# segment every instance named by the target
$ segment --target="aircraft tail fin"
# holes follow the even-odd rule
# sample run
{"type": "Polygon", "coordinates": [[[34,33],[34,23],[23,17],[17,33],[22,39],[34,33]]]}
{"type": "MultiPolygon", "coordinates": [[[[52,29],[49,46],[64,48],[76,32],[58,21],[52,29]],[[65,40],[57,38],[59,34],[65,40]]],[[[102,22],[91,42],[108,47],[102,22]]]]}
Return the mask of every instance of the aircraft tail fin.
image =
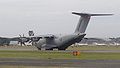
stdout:
{"type": "Polygon", "coordinates": [[[112,14],[94,14],[84,13],[80,13],[72,12],[72,14],[78,15],[82,17],[80,18],[78,24],[76,28],[75,33],[85,33],[85,31],[89,22],[89,21],[92,15],[93,16],[105,16],[114,15],[112,14]]]}

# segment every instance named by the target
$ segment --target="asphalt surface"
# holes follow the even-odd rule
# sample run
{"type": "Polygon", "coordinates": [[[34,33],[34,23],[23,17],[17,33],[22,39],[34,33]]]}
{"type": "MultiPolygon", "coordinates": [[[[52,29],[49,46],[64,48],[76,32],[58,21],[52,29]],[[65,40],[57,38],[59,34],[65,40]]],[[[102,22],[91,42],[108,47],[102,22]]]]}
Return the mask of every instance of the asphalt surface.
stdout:
{"type": "MultiPolygon", "coordinates": [[[[65,67],[70,68],[68,67],[77,68],[120,68],[120,60],[85,60],[69,59],[28,59],[24,58],[26,59],[18,58],[20,59],[16,58],[0,58],[0,66],[4,65],[7,66],[5,65],[20,66],[32,66],[47,67],[58,67],[62,68],[60,67],[65,67]]],[[[9,47],[2,47],[4,48],[0,48],[0,50],[20,50],[24,51],[23,50],[27,51],[31,50],[35,51],[37,50],[36,48],[32,48],[31,46],[31,48],[17,47],[7,48],[9,47]]],[[[105,51],[101,50],[84,50],[80,52],[109,52],[120,53],[120,50],[103,50],[105,51]]],[[[64,52],[72,52],[70,51],[61,51],[64,52]]]]}
{"type": "Polygon", "coordinates": [[[17,65],[21,66],[19,65],[24,66],[38,66],[42,67],[40,66],[45,67],[50,67],[48,66],[53,67],[69,67],[84,68],[120,68],[120,60],[78,60],[68,59],[70,60],[66,59],[17,59],[13,58],[15,59],[11,58],[0,58],[0,65],[12,65],[19,66],[17,65]]]}

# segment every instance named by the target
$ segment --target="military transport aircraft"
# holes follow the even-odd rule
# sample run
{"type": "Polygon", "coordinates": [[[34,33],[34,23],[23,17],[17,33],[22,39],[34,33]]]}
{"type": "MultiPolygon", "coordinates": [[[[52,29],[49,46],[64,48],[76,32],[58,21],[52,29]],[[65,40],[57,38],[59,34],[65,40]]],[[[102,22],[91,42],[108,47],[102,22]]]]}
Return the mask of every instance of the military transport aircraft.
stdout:
{"type": "Polygon", "coordinates": [[[81,16],[77,26],[75,32],[71,34],[63,36],[51,35],[53,34],[46,35],[34,36],[34,34],[32,34],[32,30],[29,34],[31,36],[27,37],[17,37],[9,39],[11,40],[16,40],[17,42],[17,40],[21,42],[21,44],[25,44],[22,42],[28,42],[29,41],[33,42],[33,46],[34,45],[39,49],[37,50],[41,50],[43,48],[46,50],[54,50],[52,49],[57,48],[59,50],[65,50],[71,45],[79,42],[83,39],[86,34],[85,33],[87,26],[92,15],[93,16],[99,16],[114,15],[112,14],[95,14],[83,13],[79,13],[73,12],[71,13],[79,16],[81,16]]]}
{"type": "Polygon", "coordinates": [[[35,43],[34,45],[39,49],[37,50],[41,50],[41,48],[44,48],[46,50],[54,50],[52,49],[57,48],[59,50],[66,50],[70,45],[80,42],[84,37],[86,35],[85,32],[86,29],[88,24],[91,17],[92,16],[101,16],[112,15],[114,14],[95,14],[83,13],[79,13],[73,12],[71,13],[79,16],[81,16],[75,31],[74,33],[68,35],[62,36],[50,35],[52,34],[48,35],[35,36],[31,36],[32,41],[34,41],[34,38],[35,40],[36,38],[35,43]]]}

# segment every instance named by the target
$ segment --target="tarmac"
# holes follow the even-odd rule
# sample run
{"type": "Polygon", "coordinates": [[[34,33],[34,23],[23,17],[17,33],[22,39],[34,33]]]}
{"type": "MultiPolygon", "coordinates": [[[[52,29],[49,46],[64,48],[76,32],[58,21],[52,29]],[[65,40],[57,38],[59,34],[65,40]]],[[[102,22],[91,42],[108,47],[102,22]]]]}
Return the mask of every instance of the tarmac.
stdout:
{"type": "Polygon", "coordinates": [[[11,58],[0,58],[0,65],[10,65],[15,66],[13,65],[18,66],[32,66],[47,67],[61,67],[59,68],[63,67],[67,67],[70,68],[68,67],[75,68],[120,68],[120,60],[82,60],[68,59],[70,60],[66,59],[17,59],[13,58],[15,59],[11,58]]]}
{"type": "MultiPolygon", "coordinates": [[[[0,58],[0,66],[4,65],[7,66],[5,65],[20,66],[33,66],[44,67],[48,67],[46,68],[50,67],[63,68],[63,67],[66,68],[64,67],[69,68],[120,68],[120,60],[86,60],[72,59],[30,59],[24,58],[26,59],[18,58],[20,59],[16,58],[0,58]]],[[[1,46],[0,50],[7,50],[5,49],[9,50],[13,50],[11,49],[15,50],[13,49],[20,50],[25,50],[29,51],[31,49],[27,49],[23,47],[21,48],[17,47],[13,47],[9,49],[8,47],[4,47],[2,48],[1,46]]],[[[108,51],[110,50],[103,51],[99,50],[95,51],[96,50],[92,50],[86,51],[88,50],[84,50],[81,52],[109,52],[120,53],[120,50],[116,50],[116,51],[112,50],[108,51]]],[[[38,50],[37,49],[33,48],[30,48],[34,51],[34,50],[38,50]]],[[[66,52],[70,52],[68,51],[63,51],[66,52]]]]}

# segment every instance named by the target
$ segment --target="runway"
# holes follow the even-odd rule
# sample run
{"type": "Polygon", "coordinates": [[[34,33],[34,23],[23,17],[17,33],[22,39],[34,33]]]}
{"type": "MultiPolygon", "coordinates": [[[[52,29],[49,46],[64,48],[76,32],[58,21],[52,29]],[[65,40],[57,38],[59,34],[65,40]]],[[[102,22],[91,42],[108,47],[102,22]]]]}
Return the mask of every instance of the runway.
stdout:
{"type": "Polygon", "coordinates": [[[17,65],[21,66],[19,65],[24,66],[33,66],[48,67],[69,67],[84,68],[119,68],[120,66],[120,60],[82,60],[68,59],[17,59],[13,58],[15,59],[11,58],[0,58],[0,65],[12,65],[19,66],[17,65]]]}
{"type": "MultiPolygon", "coordinates": [[[[21,58],[0,58],[0,66],[10,66],[8,65],[13,66],[30,66],[45,67],[43,68],[49,67],[62,68],[60,67],[64,68],[62,67],[67,68],[120,68],[120,60],[87,60],[71,59],[54,59],[50,58],[46,59],[39,59],[35,58],[33,59],[23,58],[25,59],[21,58]]],[[[28,47],[30,48],[24,47],[10,47],[12,48],[8,47],[1,47],[0,50],[10,50],[25,51],[37,51],[37,50],[36,48],[28,47]]],[[[80,52],[95,53],[95,52],[102,53],[110,53],[108,52],[113,53],[120,53],[120,50],[81,50],[80,52]]],[[[72,50],[67,50],[65,51],[56,51],[59,52],[72,52],[72,50]]],[[[52,50],[51,52],[53,52],[52,50]]]]}

